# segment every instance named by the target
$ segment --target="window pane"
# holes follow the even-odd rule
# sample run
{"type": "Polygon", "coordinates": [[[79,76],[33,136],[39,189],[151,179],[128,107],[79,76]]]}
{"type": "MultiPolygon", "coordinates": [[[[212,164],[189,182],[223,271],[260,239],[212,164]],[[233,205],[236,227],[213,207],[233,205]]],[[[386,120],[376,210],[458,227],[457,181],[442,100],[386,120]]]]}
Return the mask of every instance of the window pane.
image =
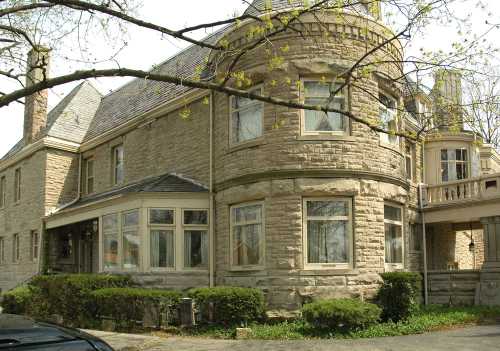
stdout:
{"type": "Polygon", "coordinates": [[[151,230],[151,267],[157,268],[161,268],[174,267],[174,231],[170,230],[151,230]]]}
{"type": "Polygon", "coordinates": [[[386,263],[403,263],[403,259],[402,234],[401,226],[387,223],[385,225],[385,257],[386,263]]]}
{"type": "Polygon", "coordinates": [[[263,105],[260,103],[256,103],[241,109],[237,112],[234,112],[232,116],[233,120],[232,119],[233,131],[232,130],[233,137],[233,142],[241,142],[258,138],[262,135],[262,123],[263,105]]]}
{"type": "Polygon", "coordinates": [[[343,221],[338,221],[308,220],[307,227],[308,262],[309,263],[348,263],[348,251],[349,243],[347,226],[347,222],[343,221]]]}
{"type": "Polygon", "coordinates": [[[102,217],[103,221],[103,231],[106,232],[110,231],[113,232],[117,232],[118,230],[118,218],[117,214],[110,214],[112,215],[107,215],[102,217]]]}
{"type": "Polygon", "coordinates": [[[408,157],[405,158],[406,166],[406,175],[407,179],[412,179],[412,161],[411,157],[406,156],[408,157]]]}
{"type": "Polygon", "coordinates": [[[87,176],[89,177],[93,177],[94,173],[94,164],[93,160],[87,160],[87,176]]]}
{"type": "Polygon", "coordinates": [[[422,224],[414,224],[410,225],[411,234],[410,239],[410,246],[413,251],[421,251],[423,238],[422,228],[422,224]]]}
{"type": "Polygon", "coordinates": [[[449,180],[448,169],[448,163],[446,162],[441,162],[441,177],[443,182],[444,182],[449,180]]]}
{"type": "Polygon", "coordinates": [[[384,218],[388,220],[397,221],[401,221],[402,218],[401,213],[402,212],[400,208],[387,205],[385,205],[384,208],[384,218]]]}
{"type": "Polygon", "coordinates": [[[344,216],[349,216],[348,205],[346,201],[307,201],[307,216],[323,217],[344,216]]]}
{"type": "Polygon", "coordinates": [[[139,258],[140,242],[140,238],[136,229],[132,231],[123,231],[123,267],[126,269],[133,269],[139,267],[139,258]]]}
{"type": "Polygon", "coordinates": [[[261,257],[260,253],[261,243],[261,224],[251,224],[253,225],[235,226],[233,229],[233,265],[257,265],[261,263],[261,257]]]}
{"type": "Polygon", "coordinates": [[[94,178],[89,178],[87,182],[87,193],[90,194],[94,192],[94,178]]]}
{"type": "Polygon", "coordinates": [[[149,211],[150,215],[150,224],[161,224],[170,225],[174,224],[174,210],[164,209],[152,209],[149,211]]]}
{"type": "Polygon", "coordinates": [[[124,153],[123,146],[121,145],[114,148],[114,160],[115,184],[118,184],[123,182],[124,178],[124,153]]]}
{"type": "Polygon", "coordinates": [[[184,224],[189,225],[204,225],[208,224],[208,211],[204,210],[185,210],[184,213],[184,224]]]}
{"type": "Polygon", "coordinates": [[[103,259],[104,269],[109,270],[118,269],[118,233],[104,233],[103,238],[103,255],[104,255],[103,259]]]}
{"type": "Polygon", "coordinates": [[[138,211],[135,211],[131,212],[123,214],[122,221],[123,221],[122,226],[126,227],[133,226],[137,226],[139,223],[139,213],[138,211]]]}
{"type": "Polygon", "coordinates": [[[249,205],[251,206],[239,207],[233,209],[233,219],[235,223],[254,222],[256,221],[259,222],[261,221],[262,211],[262,205],[249,205]]]}
{"type": "MultiPolygon", "coordinates": [[[[319,82],[304,82],[305,92],[304,104],[319,106],[324,106],[328,104],[329,107],[341,110],[345,104],[345,99],[340,93],[332,99],[330,96],[339,86],[338,84],[325,83],[319,82]]],[[[345,131],[344,116],[339,113],[335,113],[331,112],[327,113],[320,111],[305,110],[304,113],[305,117],[304,128],[306,132],[322,131],[326,132],[333,131],[345,131]]]]}
{"type": "Polygon", "coordinates": [[[188,230],[184,232],[184,266],[188,268],[208,268],[208,244],[207,231],[188,230]]]}

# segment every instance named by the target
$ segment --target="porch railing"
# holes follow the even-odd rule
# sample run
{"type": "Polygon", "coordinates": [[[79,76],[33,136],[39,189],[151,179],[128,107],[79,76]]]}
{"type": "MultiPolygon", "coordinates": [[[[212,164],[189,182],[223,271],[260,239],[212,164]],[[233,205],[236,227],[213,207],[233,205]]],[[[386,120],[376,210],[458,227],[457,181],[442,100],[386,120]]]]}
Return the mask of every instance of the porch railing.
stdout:
{"type": "Polygon", "coordinates": [[[428,206],[448,204],[458,203],[473,200],[479,200],[491,198],[500,197],[500,173],[499,173],[489,175],[457,181],[448,182],[437,185],[427,185],[422,188],[423,192],[424,206],[428,206]]]}

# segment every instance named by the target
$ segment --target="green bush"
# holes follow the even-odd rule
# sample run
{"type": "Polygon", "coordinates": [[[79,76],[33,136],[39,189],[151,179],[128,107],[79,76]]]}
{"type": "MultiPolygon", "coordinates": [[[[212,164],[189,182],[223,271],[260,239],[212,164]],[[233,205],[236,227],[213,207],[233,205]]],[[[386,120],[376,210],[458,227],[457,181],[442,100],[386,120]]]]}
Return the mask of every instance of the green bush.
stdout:
{"type": "Polygon", "coordinates": [[[381,273],[383,283],[378,292],[377,299],[383,310],[382,317],[383,321],[390,321],[397,322],[406,320],[414,314],[419,309],[421,297],[421,277],[419,273],[401,272],[381,273]]]}
{"type": "Polygon", "coordinates": [[[181,296],[179,292],[168,290],[159,290],[136,288],[107,288],[94,291],[90,294],[97,309],[97,313],[103,317],[110,317],[116,322],[119,329],[132,330],[137,321],[143,321],[145,315],[148,309],[158,318],[157,325],[161,326],[161,315],[167,313],[172,313],[174,309],[178,306],[181,296]]]}
{"type": "Polygon", "coordinates": [[[30,287],[38,291],[38,298],[40,303],[45,304],[44,312],[47,316],[37,316],[40,317],[49,317],[54,314],[61,315],[66,324],[81,327],[93,327],[96,322],[95,320],[96,308],[90,296],[91,292],[98,289],[114,287],[125,287],[131,285],[131,280],[129,276],[88,274],[89,275],[78,275],[42,275],[34,277],[30,283],[30,287]]]}
{"type": "Polygon", "coordinates": [[[377,305],[360,301],[356,299],[346,299],[320,300],[303,306],[302,312],[304,319],[315,327],[332,329],[336,331],[347,332],[362,329],[374,324],[380,319],[381,310],[377,305]]]}
{"type": "Polygon", "coordinates": [[[33,292],[29,287],[25,286],[21,286],[5,293],[2,296],[0,305],[3,309],[3,313],[14,314],[27,314],[30,308],[30,304],[33,298],[33,292]]]}
{"type": "Polygon", "coordinates": [[[264,314],[264,297],[261,290],[252,288],[232,287],[217,287],[213,288],[198,288],[190,290],[188,294],[200,308],[202,312],[203,320],[210,321],[220,324],[227,325],[245,323],[258,320],[262,318],[264,314]],[[210,318],[210,305],[213,305],[213,314],[210,318]]]}

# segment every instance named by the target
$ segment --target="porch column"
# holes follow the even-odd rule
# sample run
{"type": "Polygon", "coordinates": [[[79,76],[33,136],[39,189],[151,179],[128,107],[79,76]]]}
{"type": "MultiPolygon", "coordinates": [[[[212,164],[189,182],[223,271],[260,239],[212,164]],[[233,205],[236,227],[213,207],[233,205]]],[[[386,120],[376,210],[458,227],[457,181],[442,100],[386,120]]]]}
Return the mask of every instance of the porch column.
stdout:
{"type": "Polygon", "coordinates": [[[484,227],[485,254],[485,260],[483,268],[500,268],[500,215],[495,217],[490,217],[482,218],[481,221],[484,227]]]}

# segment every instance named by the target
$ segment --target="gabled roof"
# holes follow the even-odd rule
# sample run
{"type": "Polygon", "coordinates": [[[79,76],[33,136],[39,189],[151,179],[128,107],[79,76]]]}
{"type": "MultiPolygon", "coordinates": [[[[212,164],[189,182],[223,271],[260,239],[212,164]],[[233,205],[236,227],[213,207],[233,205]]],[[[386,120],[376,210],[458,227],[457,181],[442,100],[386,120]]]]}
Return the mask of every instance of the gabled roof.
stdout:
{"type": "Polygon", "coordinates": [[[125,186],[101,193],[92,195],[85,197],[74,203],[66,207],[61,208],[59,211],[66,210],[92,204],[92,203],[104,201],[119,196],[141,193],[207,193],[209,189],[189,179],[171,173],[158,176],[146,178],[137,182],[125,186]]]}

